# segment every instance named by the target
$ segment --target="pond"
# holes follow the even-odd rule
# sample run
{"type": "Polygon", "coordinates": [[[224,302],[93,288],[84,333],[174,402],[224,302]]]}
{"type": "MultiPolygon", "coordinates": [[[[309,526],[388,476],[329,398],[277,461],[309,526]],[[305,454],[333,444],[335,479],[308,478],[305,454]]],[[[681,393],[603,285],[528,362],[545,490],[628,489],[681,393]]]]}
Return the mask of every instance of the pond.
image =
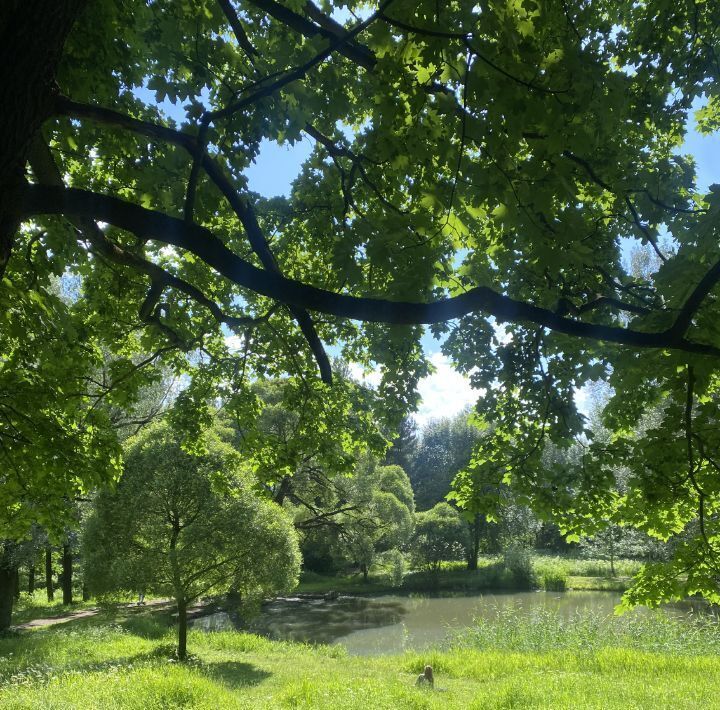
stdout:
{"type": "Polygon", "coordinates": [[[568,618],[578,612],[591,611],[610,616],[621,595],[611,592],[537,592],[527,592],[442,596],[400,596],[388,595],[373,597],[342,596],[334,600],[312,599],[294,597],[276,600],[264,606],[261,614],[247,626],[238,627],[226,612],[220,612],[194,620],[193,627],[208,630],[241,628],[277,639],[343,645],[353,655],[373,655],[398,653],[408,649],[419,649],[439,644],[455,631],[471,626],[475,618],[493,619],[511,606],[516,614],[530,615],[539,610],[551,611],[568,618]]]}

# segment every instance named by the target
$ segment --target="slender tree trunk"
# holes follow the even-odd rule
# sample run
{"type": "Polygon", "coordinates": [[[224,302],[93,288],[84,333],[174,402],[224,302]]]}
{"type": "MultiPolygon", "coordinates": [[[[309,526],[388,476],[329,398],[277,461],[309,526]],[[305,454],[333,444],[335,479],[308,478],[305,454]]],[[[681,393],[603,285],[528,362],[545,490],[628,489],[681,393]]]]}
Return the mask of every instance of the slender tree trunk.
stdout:
{"type": "Polygon", "coordinates": [[[478,569],[478,561],[480,542],[480,515],[476,513],[473,521],[470,525],[472,538],[471,543],[471,550],[467,560],[467,569],[473,571],[478,569]]]}
{"type": "Polygon", "coordinates": [[[31,595],[35,592],[35,565],[34,561],[28,564],[28,593],[31,595]]]}
{"type": "Polygon", "coordinates": [[[13,596],[16,567],[12,558],[12,543],[6,542],[2,545],[0,557],[0,632],[8,629],[11,625],[14,600],[13,596]]]}
{"type": "Polygon", "coordinates": [[[178,613],[178,644],[177,653],[179,661],[185,661],[187,653],[187,601],[182,583],[180,568],[177,555],[177,544],[180,534],[181,528],[178,514],[173,511],[173,516],[172,520],[173,528],[169,548],[169,559],[171,567],[174,590],[178,613]]]}
{"type": "Polygon", "coordinates": [[[90,598],[90,592],[85,582],[83,582],[82,587],[82,600],[87,602],[90,598]]]}
{"type": "Polygon", "coordinates": [[[367,564],[362,564],[361,568],[363,575],[363,581],[364,583],[368,583],[368,576],[369,570],[367,564]]]}
{"type": "Polygon", "coordinates": [[[72,552],[69,544],[65,543],[63,546],[62,563],[62,580],[63,602],[64,605],[68,605],[73,603],[72,591],[73,561],[72,552]]]}
{"type": "Polygon", "coordinates": [[[86,0],[1,0],[0,5],[0,134],[0,279],[4,273],[12,251],[19,222],[19,210],[24,182],[25,164],[31,140],[44,121],[52,114],[55,88],[55,75],[66,38],[86,0]]]}
{"type": "Polygon", "coordinates": [[[45,583],[48,601],[54,601],[54,589],[52,575],[52,549],[48,546],[45,551],[45,583]]]}
{"type": "Polygon", "coordinates": [[[13,596],[16,601],[20,599],[20,580],[19,567],[17,564],[14,568],[13,579],[13,596]]]}
{"type": "Polygon", "coordinates": [[[179,662],[186,660],[187,652],[187,603],[184,597],[179,597],[177,600],[178,618],[178,646],[177,653],[179,662]]]}

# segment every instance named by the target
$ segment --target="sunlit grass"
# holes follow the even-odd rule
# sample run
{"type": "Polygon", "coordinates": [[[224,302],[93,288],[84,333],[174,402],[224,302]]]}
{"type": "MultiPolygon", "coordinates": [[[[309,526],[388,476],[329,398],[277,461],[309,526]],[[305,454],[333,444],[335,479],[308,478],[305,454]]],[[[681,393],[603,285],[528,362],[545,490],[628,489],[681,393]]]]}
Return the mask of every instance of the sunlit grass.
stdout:
{"type": "Polygon", "coordinates": [[[275,642],[253,635],[230,632],[205,633],[192,630],[189,637],[190,663],[182,665],[173,660],[174,633],[166,615],[144,614],[115,618],[89,619],[0,639],[0,708],[128,708],[164,710],[174,708],[354,708],[365,710],[405,708],[678,708],[715,707],[720,689],[720,635],[712,623],[690,623],[653,614],[635,614],[614,620],[587,613],[567,619],[544,611],[530,618],[517,618],[507,609],[494,622],[484,622],[444,650],[374,658],[349,657],[341,646],[317,647],[286,642],[275,642]],[[436,690],[417,689],[413,681],[426,663],[434,665],[436,690]]]}

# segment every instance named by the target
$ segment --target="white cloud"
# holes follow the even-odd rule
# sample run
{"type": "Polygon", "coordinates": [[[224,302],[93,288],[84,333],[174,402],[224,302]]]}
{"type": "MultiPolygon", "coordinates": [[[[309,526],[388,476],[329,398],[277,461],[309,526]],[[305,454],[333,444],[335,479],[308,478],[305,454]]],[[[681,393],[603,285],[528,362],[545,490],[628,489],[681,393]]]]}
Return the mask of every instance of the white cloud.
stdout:
{"type": "Polygon", "coordinates": [[[585,385],[574,390],[574,399],[576,407],[579,412],[587,417],[590,413],[591,395],[591,389],[589,385],[585,385]]]}
{"type": "MultiPolygon", "coordinates": [[[[429,358],[436,371],[419,381],[418,389],[421,399],[418,410],[413,416],[420,428],[433,419],[452,417],[467,407],[475,404],[481,392],[471,388],[468,378],[456,371],[446,356],[439,352],[434,352],[429,358]]],[[[366,373],[361,365],[352,362],[349,367],[354,378],[374,388],[380,384],[381,372],[379,368],[366,373]]]]}
{"type": "Polygon", "coordinates": [[[226,335],[224,339],[226,345],[231,352],[235,353],[243,349],[245,340],[243,335],[232,334],[230,335],[226,335]]]}
{"type": "Polygon", "coordinates": [[[458,372],[453,368],[449,359],[441,353],[437,352],[430,355],[430,360],[437,370],[431,375],[422,379],[419,384],[418,389],[421,398],[421,402],[418,410],[414,417],[419,426],[424,426],[429,420],[454,416],[468,406],[473,406],[482,392],[471,388],[468,378],[458,372]]]}
{"type": "Polygon", "coordinates": [[[362,383],[374,388],[378,387],[380,383],[382,375],[380,369],[378,368],[365,373],[363,366],[357,363],[350,363],[349,367],[352,377],[362,383]]]}

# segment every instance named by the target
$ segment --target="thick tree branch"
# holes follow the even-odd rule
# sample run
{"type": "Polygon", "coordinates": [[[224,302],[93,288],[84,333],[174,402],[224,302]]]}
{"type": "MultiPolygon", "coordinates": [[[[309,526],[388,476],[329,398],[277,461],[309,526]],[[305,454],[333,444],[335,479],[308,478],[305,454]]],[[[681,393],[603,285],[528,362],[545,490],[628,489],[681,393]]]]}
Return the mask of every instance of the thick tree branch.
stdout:
{"type": "MultiPolygon", "coordinates": [[[[57,101],[57,111],[65,115],[81,117],[121,127],[151,138],[176,145],[186,150],[191,156],[195,156],[201,144],[195,137],[164,126],[133,118],[110,109],[77,103],[65,97],[59,97],[57,101]]],[[[260,228],[250,203],[240,196],[219,165],[203,151],[202,158],[202,167],[228,202],[242,223],[251,246],[266,269],[274,271],[279,274],[280,270],[260,228]]],[[[290,311],[307,341],[316,360],[322,380],[328,384],[332,382],[332,369],[329,359],[309,314],[301,308],[289,306],[290,311]]]]}
{"type": "Polygon", "coordinates": [[[373,69],[376,63],[375,55],[368,48],[356,43],[350,38],[343,38],[346,32],[344,28],[325,16],[311,3],[307,3],[306,8],[310,16],[317,21],[317,25],[273,0],[250,0],[251,4],[264,11],[288,27],[309,38],[317,36],[322,36],[331,41],[343,40],[337,48],[337,52],[362,67],[369,70],[373,69]]]}
{"type": "Polygon", "coordinates": [[[625,328],[592,324],[561,317],[550,310],[512,299],[483,286],[474,288],[460,295],[428,303],[393,301],[335,293],[290,279],[279,274],[257,268],[232,252],[208,229],[115,198],[77,189],[27,185],[21,207],[21,214],[24,220],[40,214],[61,214],[85,216],[104,221],[131,232],[142,238],[153,239],[191,252],[219,273],[240,286],[273,299],[301,308],[364,321],[397,324],[427,324],[448,321],[473,312],[481,312],[502,322],[529,322],[569,335],[642,348],[664,348],[720,357],[720,348],[676,337],[670,330],[648,333],[625,328]]]}
{"type": "Polygon", "coordinates": [[[710,269],[701,280],[682,306],[674,324],[670,330],[676,337],[683,337],[690,326],[693,318],[704,300],[720,280],[720,259],[710,269]]]}
{"type": "Polygon", "coordinates": [[[203,120],[214,122],[220,119],[226,118],[249,106],[253,105],[263,98],[270,96],[277,91],[291,83],[305,77],[308,72],[331,56],[336,51],[340,52],[342,48],[370,25],[391,5],[394,0],[383,0],[379,8],[367,18],[339,37],[333,35],[328,46],[303,64],[284,73],[273,81],[260,86],[250,93],[234,102],[230,103],[224,108],[209,112],[205,115],[203,120]]]}
{"type": "Polygon", "coordinates": [[[217,0],[223,12],[231,27],[240,47],[244,50],[251,62],[258,54],[257,50],[253,47],[230,0],[217,0]]]}

